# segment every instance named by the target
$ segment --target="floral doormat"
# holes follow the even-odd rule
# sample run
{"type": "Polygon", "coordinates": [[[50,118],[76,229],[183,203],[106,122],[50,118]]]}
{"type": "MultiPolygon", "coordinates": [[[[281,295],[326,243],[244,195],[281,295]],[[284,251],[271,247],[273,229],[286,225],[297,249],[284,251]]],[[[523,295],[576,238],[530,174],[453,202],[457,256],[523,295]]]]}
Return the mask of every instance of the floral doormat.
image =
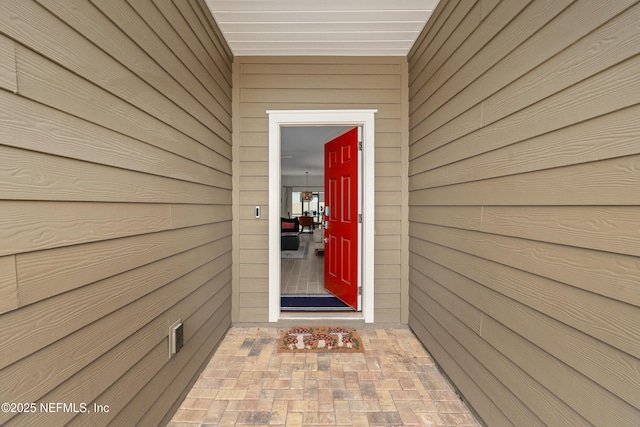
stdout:
{"type": "Polygon", "coordinates": [[[352,329],[344,327],[326,326],[312,326],[308,327],[299,327],[289,328],[284,331],[279,340],[278,352],[286,353],[301,352],[363,352],[364,348],[360,336],[352,329]]]}

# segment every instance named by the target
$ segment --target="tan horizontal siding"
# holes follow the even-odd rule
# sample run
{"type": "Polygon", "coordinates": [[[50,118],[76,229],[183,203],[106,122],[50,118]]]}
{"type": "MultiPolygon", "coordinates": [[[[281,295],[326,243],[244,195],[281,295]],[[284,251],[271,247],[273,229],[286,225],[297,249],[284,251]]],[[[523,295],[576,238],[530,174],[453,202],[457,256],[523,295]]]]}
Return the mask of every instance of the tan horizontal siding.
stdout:
{"type": "Polygon", "coordinates": [[[18,300],[17,279],[15,263],[15,256],[10,256],[0,257],[0,314],[4,312],[13,310],[18,307],[18,300]]]}
{"type": "Polygon", "coordinates": [[[65,3],[41,0],[0,3],[0,178],[0,321],[4,327],[0,333],[0,400],[8,402],[59,402],[109,405],[108,414],[0,414],[0,425],[163,424],[168,420],[231,323],[232,251],[231,56],[203,1],[155,2],[72,1],[65,3]],[[184,348],[169,360],[167,327],[179,318],[184,322],[184,348]]]}
{"type": "Polygon", "coordinates": [[[443,330],[424,307],[418,304],[412,299],[409,306],[410,311],[409,322],[413,331],[421,340],[429,342],[429,352],[438,362],[440,367],[445,371],[450,379],[461,389],[465,390],[465,400],[476,402],[476,406],[481,403],[483,408],[482,419],[487,425],[510,425],[509,420],[495,403],[491,401],[481,387],[473,380],[472,373],[467,373],[460,365],[460,357],[455,357],[456,353],[448,353],[456,350],[460,353],[459,345],[452,335],[443,330]]]}
{"type": "Polygon", "coordinates": [[[185,144],[182,149],[160,139],[156,140],[142,141],[85,121],[52,108],[44,108],[27,99],[13,96],[6,92],[0,92],[0,100],[7,108],[0,112],[4,126],[0,131],[0,137],[10,146],[112,166],[199,183],[230,188],[230,167],[226,158],[199,144],[185,144]],[[85,140],[91,140],[93,145],[87,146],[85,140]]]}
{"type": "Polygon", "coordinates": [[[407,310],[402,308],[403,293],[402,266],[407,253],[403,246],[401,220],[407,209],[401,207],[406,193],[406,155],[406,122],[403,118],[403,98],[406,94],[406,64],[403,58],[281,57],[236,57],[237,104],[236,109],[238,127],[234,137],[238,143],[236,163],[239,172],[237,198],[239,204],[236,218],[239,261],[237,265],[237,290],[234,301],[234,320],[245,322],[263,322],[267,320],[268,308],[268,241],[267,213],[268,201],[268,121],[267,110],[334,109],[378,109],[375,119],[376,133],[376,216],[376,250],[375,257],[376,321],[397,323],[407,316],[407,310]],[[250,213],[255,205],[262,205],[263,216],[257,221],[250,213]],[[379,239],[384,239],[386,244],[378,248],[379,239]]]}
{"type": "MultiPolygon", "coordinates": [[[[181,370],[175,369],[163,374],[156,374],[149,382],[150,393],[139,393],[132,397],[126,408],[114,417],[112,423],[116,425],[133,425],[137,424],[160,425],[164,424],[161,418],[163,408],[170,404],[169,396],[181,392],[184,387],[180,378],[192,378],[205,367],[199,362],[208,358],[214,348],[211,343],[220,341],[224,336],[231,318],[228,312],[230,301],[227,293],[211,297],[195,316],[200,321],[203,316],[209,317],[201,327],[198,323],[193,325],[196,332],[191,337],[195,345],[187,352],[176,355],[176,364],[180,363],[185,368],[181,370]],[[137,408],[150,406],[150,410],[144,413],[137,408]]],[[[82,425],[82,419],[79,419],[77,425],[82,425]]],[[[122,390],[125,385],[119,385],[122,390]]],[[[165,423],[169,421],[165,419],[165,423]]]]}
{"type": "Polygon", "coordinates": [[[636,208],[632,206],[590,206],[586,207],[564,206],[464,206],[455,207],[422,206],[412,210],[411,219],[418,223],[431,224],[480,231],[484,231],[502,235],[515,236],[532,240],[555,243],[638,256],[638,248],[633,238],[638,236],[636,208]]]}
{"type": "MultiPolygon", "coordinates": [[[[477,153],[477,148],[469,148],[469,158],[452,162],[455,157],[455,150],[448,145],[415,158],[409,173],[414,174],[413,185],[427,188],[461,182],[466,182],[504,175],[510,175],[532,171],[542,168],[546,169],[610,158],[620,157],[636,153],[637,138],[640,133],[640,127],[635,119],[640,113],[640,108],[634,105],[585,122],[556,130],[509,145],[501,146],[506,141],[490,143],[490,138],[483,138],[481,144],[488,143],[499,150],[494,154],[487,152],[477,153]],[[564,140],[562,145],[555,143],[559,139],[564,140]]],[[[459,148],[463,150],[467,143],[460,142],[459,148]]],[[[474,144],[481,141],[474,138],[474,144]]]]}
{"type": "Polygon", "coordinates": [[[640,236],[638,228],[640,153],[639,105],[640,30],[635,24],[640,17],[637,1],[545,2],[470,2],[452,0],[442,1],[409,56],[409,250],[410,324],[473,408],[487,424],[544,425],[636,425],[640,420],[640,373],[640,337],[636,326],[640,318],[640,236]]]}
{"type": "Polygon", "coordinates": [[[0,88],[13,92],[17,91],[17,79],[15,55],[15,43],[10,39],[0,34],[0,88]]]}
{"type": "Polygon", "coordinates": [[[598,205],[602,206],[613,205],[635,205],[640,197],[640,155],[630,156],[577,165],[538,171],[450,185],[442,187],[419,189],[412,187],[416,202],[420,204],[430,204],[444,196],[450,197],[450,203],[458,205],[598,205]]]}

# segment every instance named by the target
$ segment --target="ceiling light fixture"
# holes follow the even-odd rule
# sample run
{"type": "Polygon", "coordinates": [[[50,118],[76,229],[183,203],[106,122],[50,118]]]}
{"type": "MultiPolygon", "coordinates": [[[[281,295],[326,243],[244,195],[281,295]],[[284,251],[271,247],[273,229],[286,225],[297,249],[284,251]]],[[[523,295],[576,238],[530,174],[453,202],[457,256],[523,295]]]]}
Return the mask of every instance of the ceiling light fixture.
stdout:
{"type": "Polygon", "coordinates": [[[309,172],[307,170],[306,175],[306,191],[303,191],[301,194],[302,200],[307,201],[308,201],[312,200],[313,196],[312,192],[308,191],[308,174],[309,172]]]}

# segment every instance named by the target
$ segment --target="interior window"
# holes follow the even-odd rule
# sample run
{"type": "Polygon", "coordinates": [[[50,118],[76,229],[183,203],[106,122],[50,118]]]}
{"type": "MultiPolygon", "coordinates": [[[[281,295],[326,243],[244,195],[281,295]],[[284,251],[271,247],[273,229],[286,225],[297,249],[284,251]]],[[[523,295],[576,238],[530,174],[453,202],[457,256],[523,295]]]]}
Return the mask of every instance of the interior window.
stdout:
{"type": "Polygon", "coordinates": [[[320,222],[322,216],[324,211],[324,192],[314,192],[311,200],[307,201],[303,201],[301,197],[301,192],[297,191],[292,191],[292,216],[295,217],[301,216],[305,214],[312,216],[316,219],[316,222],[320,222]]]}

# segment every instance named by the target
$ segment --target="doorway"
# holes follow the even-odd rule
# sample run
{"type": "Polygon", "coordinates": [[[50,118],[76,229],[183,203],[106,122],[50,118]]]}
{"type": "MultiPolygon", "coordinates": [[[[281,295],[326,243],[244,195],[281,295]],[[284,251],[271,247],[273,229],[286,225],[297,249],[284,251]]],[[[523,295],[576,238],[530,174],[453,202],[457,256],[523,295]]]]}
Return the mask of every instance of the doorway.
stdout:
{"type": "Polygon", "coordinates": [[[288,242],[281,241],[281,311],[294,312],[348,312],[361,311],[360,277],[361,273],[361,230],[358,215],[362,208],[361,201],[361,153],[358,142],[362,140],[362,128],[358,126],[283,126],[281,130],[281,173],[283,204],[281,215],[290,224],[291,219],[299,222],[300,233],[296,236],[287,236],[288,242]],[[298,239],[292,245],[290,239],[298,239]]]}
{"type": "Polygon", "coordinates": [[[300,231],[294,244],[281,245],[281,311],[293,312],[358,311],[357,307],[351,307],[327,290],[325,284],[325,266],[331,266],[324,261],[334,259],[326,256],[324,239],[329,230],[325,228],[326,223],[325,210],[327,199],[325,148],[327,142],[355,128],[351,126],[282,126],[280,130],[281,136],[281,196],[282,200],[281,217],[298,221],[300,231]]]}
{"type": "MultiPolygon", "coordinates": [[[[373,289],[374,223],[374,116],[377,110],[326,110],[322,111],[266,111],[269,115],[269,281],[269,322],[276,322],[282,318],[292,318],[281,311],[281,266],[280,247],[282,203],[283,197],[281,167],[283,154],[281,150],[281,138],[283,129],[308,126],[321,127],[335,126],[344,127],[360,127],[362,131],[362,174],[361,211],[363,215],[361,224],[362,234],[362,248],[359,260],[361,292],[361,310],[358,315],[366,322],[373,322],[373,289]]],[[[335,312],[335,317],[340,317],[341,312],[335,312]]]]}

